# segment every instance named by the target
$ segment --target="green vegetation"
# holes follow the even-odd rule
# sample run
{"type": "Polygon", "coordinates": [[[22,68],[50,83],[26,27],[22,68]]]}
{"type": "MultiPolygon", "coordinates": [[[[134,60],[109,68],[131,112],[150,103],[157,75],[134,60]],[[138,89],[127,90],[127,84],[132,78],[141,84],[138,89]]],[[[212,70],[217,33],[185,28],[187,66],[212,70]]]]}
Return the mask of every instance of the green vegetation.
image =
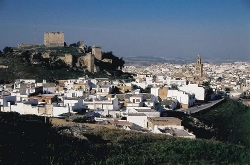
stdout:
{"type": "Polygon", "coordinates": [[[213,138],[217,140],[229,143],[250,147],[250,108],[246,106],[239,102],[230,99],[226,99],[222,104],[215,108],[204,114],[193,116],[198,119],[198,122],[194,123],[194,118],[190,117],[184,118],[183,122],[184,126],[188,127],[192,131],[198,136],[196,137],[205,138],[213,138]]]}
{"type": "MultiPolygon", "coordinates": [[[[77,78],[86,74],[84,71],[78,70],[68,67],[65,63],[60,60],[57,61],[52,63],[47,62],[43,62],[40,64],[30,64],[29,60],[25,56],[12,54],[11,56],[5,57],[0,58],[0,64],[9,66],[7,67],[9,68],[1,69],[0,70],[1,80],[12,82],[16,79],[21,78],[30,78],[39,80],[46,79],[50,81],[53,81],[57,79],[64,79],[77,78]]],[[[27,55],[28,53],[27,52],[22,55],[27,55]]]]}
{"type": "Polygon", "coordinates": [[[133,90],[138,89],[140,89],[140,93],[150,93],[151,92],[151,88],[149,87],[147,87],[144,89],[134,84],[133,83],[132,88],[133,90]]]}
{"type": "Polygon", "coordinates": [[[104,59],[111,59],[112,61],[113,62],[109,64],[99,61],[95,61],[95,64],[100,67],[101,70],[113,70],[122,69],[124,67],[125,61],[124,62],[123,57],[119,58],[112,54],[114,53],[111,51],[107,52],[103,52],[102,57],[104,59]]]}
{"type": "Polygon", "coordinates": [[[94,119],[93,121],[92,118],[87,116],[82,116],[84,117],[79,117],[74,119],[73,122],[80,123],[95,123],[94,119]]]}
{"type": "Polygon", "coordinates": [[[0,163],[3,164],[86,164],[137,164],[222,164],[248,164],[250,160],[249,152],[246,148],[236,145],[223,143],[211,140],[194,140],[170,137],[165,135],[140,133],[131,131],[113,130],[102,128],[98,128],[94,130],[85,132],[84,135],[89,140],[83,140],[77,139],[68,135],[62,135],[58,133],[62,128],[53,128],[50,123],[44,123],[44,117],[40,117],[29,115],[20,116],[16,113],[0,113],[0,148],[0,163]]]}
{"type": "Polygon", "coordinates": [[[35,79],[39,81],[45,79],[51,82],[58,79],[68,79],[81,77],[87,75],[91,78],[101,77],[114,79],[119,78],[123,79],[132,80],[132,75],[128,73],[124,73],[116,68],[124,66],[124,60],[117,57],[113,56],[114,59],[118,59],[119,63],[112,64],[100,62],[101,71],[97,73],[91,73],[87,71],[85,66],[80,66],[78,67],[74,65],[76,63],[78,56],[84,56],[84,53],[79,52],[76,47],[42,47],[36,47],[29,49],[16,49],[13,53],[13,49],[9,47],[4,48],[4,52],[0,54],[0,65],[8,66],[8,68],[0,68],[0,76],[1,74],[0,82],[12,82],[16,79],[21,78],[26,78],[35,79]],[[73,57],[73,66],[68,66],[65,62],[58,58],[66,53],[70,53],[73,57]],[[51,58],[42,58],[42,53],[48,52],[51,58]],[[32,53],[37,53],[33,57],[33,59],[30,58],[32,53]],[[38,61],[38,63],[31,62],[33,61],[38,61]]]}
{"type": "Polygon", "coordinates": [[[14,50],[10,47],[5,47],[3,50],[4,55],[5,54],[8,53],[12,53],[13,51],[14,50]]]}
{"type": "Polygon", "coordinates": [[[230,92],[232,90],[230,88],[226,87],[225,90],[225,92],[230,92]]]}

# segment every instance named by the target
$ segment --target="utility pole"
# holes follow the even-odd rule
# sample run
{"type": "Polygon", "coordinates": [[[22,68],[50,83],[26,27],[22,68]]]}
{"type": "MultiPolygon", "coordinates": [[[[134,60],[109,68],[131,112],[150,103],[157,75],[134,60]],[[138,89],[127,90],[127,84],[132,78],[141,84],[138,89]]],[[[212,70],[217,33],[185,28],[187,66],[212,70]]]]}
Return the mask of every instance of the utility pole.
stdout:
{"type": "Polygon", "coordinates": [[[35,46],[36,44],[36,22],[34,25],[34,36],[35,46]]]}

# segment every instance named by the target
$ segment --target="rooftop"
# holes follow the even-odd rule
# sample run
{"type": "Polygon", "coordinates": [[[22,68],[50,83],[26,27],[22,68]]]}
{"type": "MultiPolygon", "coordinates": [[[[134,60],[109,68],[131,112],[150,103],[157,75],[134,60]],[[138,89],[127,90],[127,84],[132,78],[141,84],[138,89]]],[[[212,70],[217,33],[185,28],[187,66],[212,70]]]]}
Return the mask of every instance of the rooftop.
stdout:
{"type": "Polygon", "coordinates": [[[141,112],[159,112],[153,109],[135,109],[136,111],[141,112]]]}
{"type": "Polygon", "coordinates": [[[147,116],[143,113],[129,113],[126,115],[131,116],[147,116]]]}
{"type": "Polygon", "coordinates": [[[157,122],[155,121],[160,121],[173,122],[181,122],[181,120],[177,118],[173,117],[149,117],[149,120],[153,121],[157,122]]]}

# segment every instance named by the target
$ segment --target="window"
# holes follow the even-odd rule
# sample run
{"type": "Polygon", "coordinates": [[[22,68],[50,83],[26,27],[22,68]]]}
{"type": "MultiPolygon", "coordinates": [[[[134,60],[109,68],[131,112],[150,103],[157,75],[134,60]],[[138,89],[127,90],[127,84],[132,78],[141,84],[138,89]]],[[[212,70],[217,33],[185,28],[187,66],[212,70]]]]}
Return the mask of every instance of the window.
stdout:
{"type": "Polygon", "coordinates": [[[136,99],[136,102],[140,102],[140,99],[136,99]]]}

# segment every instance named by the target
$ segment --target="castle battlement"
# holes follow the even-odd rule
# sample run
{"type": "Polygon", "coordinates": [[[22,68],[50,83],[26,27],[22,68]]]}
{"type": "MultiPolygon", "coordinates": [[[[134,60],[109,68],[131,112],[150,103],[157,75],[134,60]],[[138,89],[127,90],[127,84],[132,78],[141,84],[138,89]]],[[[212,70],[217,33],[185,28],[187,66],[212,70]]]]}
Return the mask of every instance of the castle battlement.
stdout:
{"type": "Polygon", "coordinates": [[[63,47],[64,45],[64,32],[45,32],[44,35],[44,45],[48,47],[63,47]]]}

